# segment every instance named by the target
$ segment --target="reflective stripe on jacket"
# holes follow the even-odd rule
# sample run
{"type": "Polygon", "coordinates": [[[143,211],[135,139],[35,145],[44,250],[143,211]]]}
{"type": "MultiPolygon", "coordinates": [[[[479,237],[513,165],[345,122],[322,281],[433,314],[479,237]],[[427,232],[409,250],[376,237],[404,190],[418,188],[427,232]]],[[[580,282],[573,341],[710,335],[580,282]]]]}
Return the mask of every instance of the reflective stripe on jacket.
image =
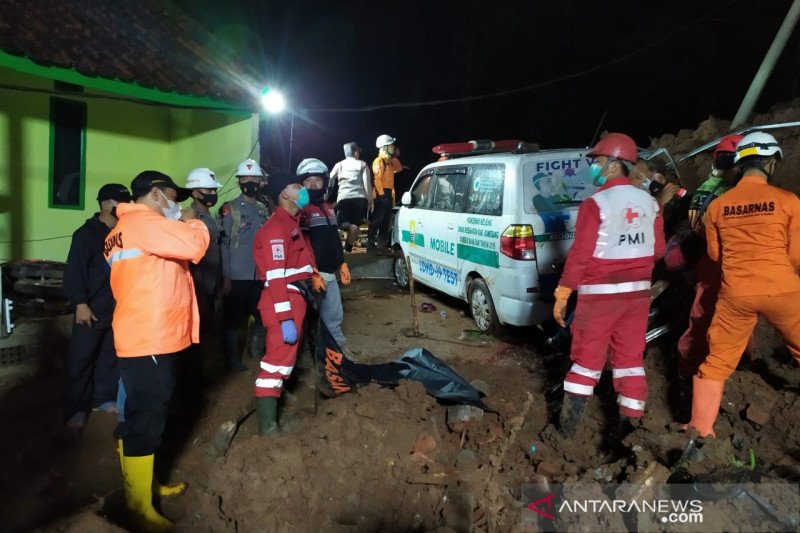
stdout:
{"type": "Polygon", "coordinates": [[[580,295],[594,298],[625,297],[641,296],[648,293],[654,262],[664,255],[665,247],[662,218],[657,202],[646,192],[632,185],[628,178],[616,178],[608,182],[585,201],[579,209],[575,232],[575,239],[570,249],[564,271],[560,280],[561,285],[577,290],[580,295]]]}
{"type": "Polygon", "coordinates": [[[720,297],[754,296],[790,293],[800,290],[800,279],[797,274],[797,269],[800,265],[800,199],[793,193],[768,184],[765,178],[755,175],[745,175],[735,187],[710,204],[703,220],[706,231],[708,255],[714,261],[722,261],[722,281],[720,297]]]}
{"type": "Polygon", "coordinates": [[[199,341],[199,314],[191,275],[187,262],[198,263],[204,256],[210,240],[209,231],[201,220],[182,222],[168,219],[142,204],[120,204],[117,208],[119,222],[105,240],[104,255],[111,267],[110,285],[116,302],[112,325],[118,357],[139,357],[175,353],[199,341]]]}
{"type": "Polygon", "coordinates": [[[264,280],[265,290],[269,291],[274,309],[264,309],[268,313],[275,313],[278,322],[294,318],[288,293],[288,283],[310,279],[315,267],[312,253],[307,247],[299,226],[299,211],[294,217],[279,206],[273,214],[261,228],[256,235],[253,247],[253,254],[257,268],[259,279],[264,280]]]}

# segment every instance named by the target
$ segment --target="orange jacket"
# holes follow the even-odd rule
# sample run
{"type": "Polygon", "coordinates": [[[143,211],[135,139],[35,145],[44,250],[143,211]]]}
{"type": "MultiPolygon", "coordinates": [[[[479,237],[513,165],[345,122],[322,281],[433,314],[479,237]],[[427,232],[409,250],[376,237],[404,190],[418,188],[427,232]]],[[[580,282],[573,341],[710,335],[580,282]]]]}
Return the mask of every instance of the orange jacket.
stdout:
{"type": "Polygon", "coordinates": [[[210,241],[209,231],[201,220],[191,220],[186,223],[168,219],[141,204],[119,204],[117,208],[119,222],[105,240],[104,255],[111,268],[110,284],[116,303],[112,325],[116,350],[119,357],[137,357],[175,353],[199,341],[199,316],[192,278],[187,261],[197,264],[203,258],[210,241]]]}
{"type": "Polygon", "coordinates": [[[373,161],[372,167],[374,178],[374,185],[377,195],[384,195],[384,189],[391,189],[394,193],[394,175],[398,172],[402,171],[403,167],[398,158],[392,158],[387,160],[379,156],[373,161]]]}
{"type": "Polygon", "coordinates": [[[800,290],[800,278],[797,274],[797,269],[800,265],[800,199],[793,193],[767,184],[766,179],[757,175],[745,175],[735,187],[711,203],[703,220],[706,230],[709,257],[715,261],[721,261],[723,273],[720,297],[736,297],[790,293],[800,290]]]}

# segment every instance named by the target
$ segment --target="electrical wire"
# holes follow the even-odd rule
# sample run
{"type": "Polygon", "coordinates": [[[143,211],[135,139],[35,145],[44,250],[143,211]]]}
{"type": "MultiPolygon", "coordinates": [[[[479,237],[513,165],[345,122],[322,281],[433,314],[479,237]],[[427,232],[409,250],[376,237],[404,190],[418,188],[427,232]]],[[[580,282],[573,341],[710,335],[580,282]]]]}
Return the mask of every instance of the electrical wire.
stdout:
{"type": "Polygon", "coordinates": [[[527,92],[544,87],[583,76],[625,61],[645,51],[660,45],[673,38],[677,35],[702,24],[710,17],[694,21],[663,37],[647,44],[633,51],[587,69],[525,86],[477,95],[422,101],[403,102],[355,107],[327,108],[307,109],[301,110],[310,113],[345,113],[368,112],[379,110],[397,108],[426,107],[447,104],[470,102],[494,98],[527,92]]]}

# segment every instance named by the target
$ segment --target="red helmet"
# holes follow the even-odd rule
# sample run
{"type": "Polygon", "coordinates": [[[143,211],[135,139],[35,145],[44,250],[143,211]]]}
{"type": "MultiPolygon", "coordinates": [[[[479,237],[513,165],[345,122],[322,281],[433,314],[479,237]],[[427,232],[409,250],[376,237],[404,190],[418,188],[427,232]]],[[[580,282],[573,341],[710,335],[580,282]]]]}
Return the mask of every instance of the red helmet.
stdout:
{"type": "Polygon", "coordinates": [[[588,157],[607,156],[635,163],[638,159],[638,150],[635,141],[627,135],[622,133],[610,133],[601,139],[587,155],[588,157]]]}
{"type": "Polygon", "coordinates": [[[736,153],[736,147],[743,137],[743,135],[737,134],[730,134],[722,137],[714,150],[712,157],[715,159],[720,152],[736,153]]]}

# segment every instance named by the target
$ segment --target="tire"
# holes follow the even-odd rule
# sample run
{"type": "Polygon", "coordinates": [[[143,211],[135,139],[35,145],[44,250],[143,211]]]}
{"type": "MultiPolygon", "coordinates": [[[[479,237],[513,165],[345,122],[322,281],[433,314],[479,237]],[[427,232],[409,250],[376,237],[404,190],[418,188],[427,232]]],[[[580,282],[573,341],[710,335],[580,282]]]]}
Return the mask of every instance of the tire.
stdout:
{"type": "Polygon", "coordinates": [[[488,286],[482,278],[476,278],[470,283],[468,293],[468,299],[469,309],[479,330],[492,334],[499,334],[502,330],[488,286]]]}
{"type": "Polygon", "coordinates": [[[408,289],[409,283],[408,270],[405,257],[401,250],[399,250],[400,253],[395,256],[393,263],[393,273],[395,281],[401,289],[408,289]]]}

